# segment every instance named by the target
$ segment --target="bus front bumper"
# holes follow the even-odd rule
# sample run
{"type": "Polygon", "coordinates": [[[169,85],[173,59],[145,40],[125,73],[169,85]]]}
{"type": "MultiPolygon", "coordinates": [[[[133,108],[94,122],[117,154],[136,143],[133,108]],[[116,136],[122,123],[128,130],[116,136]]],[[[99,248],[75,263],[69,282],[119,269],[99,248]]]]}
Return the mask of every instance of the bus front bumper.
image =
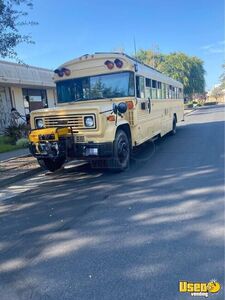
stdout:
{"type": "Polygon", "coordinates": [[[113,154],[113,142],[101,143],[74,143],[72,146],[68,147],[66,141],[64,140],[62,141],[53,141],[55,142],[48,141],[44,142],[30,143],[29,148],[32,155],[37,158],[55,158],[59,157],[70,158],[86,159],[90,159],[98,157],[111,157],[113,154]]]}
{"type": "Polygon", "coordinates": [[[109,157],[113,155],[113,143],[109,142],[107,143],[91,143],[79,144],[75,144],[75,156],[79,158],[79,157],[83,158],[102,157],[109,157]]]}

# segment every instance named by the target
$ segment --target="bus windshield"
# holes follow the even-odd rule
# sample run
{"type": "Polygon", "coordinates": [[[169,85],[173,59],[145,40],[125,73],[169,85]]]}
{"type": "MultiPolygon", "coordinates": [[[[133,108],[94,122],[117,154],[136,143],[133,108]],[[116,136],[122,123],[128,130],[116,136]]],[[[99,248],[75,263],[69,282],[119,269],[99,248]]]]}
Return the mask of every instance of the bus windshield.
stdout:
{"type": "Polygon", "coordinates": [[[130,96],[134,96],[134,72],[122,72],[120,73],[116,73],[85,77],[68,80],[61,81],[56,83],[58,103],[64,103],[76,101],[92,100],[96,99],[113,98],[126,97],[130,96]]]}

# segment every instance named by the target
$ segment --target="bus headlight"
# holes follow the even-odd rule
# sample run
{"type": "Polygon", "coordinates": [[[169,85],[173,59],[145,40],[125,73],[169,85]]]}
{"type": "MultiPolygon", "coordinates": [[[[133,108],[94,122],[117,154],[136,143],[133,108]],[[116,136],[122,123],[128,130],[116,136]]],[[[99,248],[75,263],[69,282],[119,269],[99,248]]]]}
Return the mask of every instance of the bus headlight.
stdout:
{"type": "Polygon", "coordinates": [[[91,116],[86,117],[84,118],[84,122],[86,127],[93,127],[94,125],[94,118],[91,116]]]}
{"type": "Polygon", "coordinates": [[[44,122],[42,118],[39,118],[35,120],[36,125],[37,126],[35,127],[39,129],[44,127],[44,122]]]}

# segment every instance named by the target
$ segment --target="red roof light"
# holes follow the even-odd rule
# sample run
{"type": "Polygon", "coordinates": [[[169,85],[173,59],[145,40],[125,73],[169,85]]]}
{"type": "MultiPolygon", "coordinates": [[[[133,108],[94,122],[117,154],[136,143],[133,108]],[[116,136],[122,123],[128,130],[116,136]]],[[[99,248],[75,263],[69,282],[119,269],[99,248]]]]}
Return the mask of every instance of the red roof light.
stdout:
{"type": "Polygon", "coordinates": [[[65,73],[66,76],[70,76],[71,75],[71,71],[69,69],[65,68],[60,68],[62,69],[58,69],[54,70],[54,73],[58,75],[59,77],[63,77],[65,73]]]}
{"type": "Polygon", "coordinates": [[[62,70],[66,76],[70,76],[71,75],[71,71],[68,69],[67,68],[63,68],[62,70]]]}
{"type": "Polygon", "coordinates": [[[112,69],[114,68],[114,63],[111,61],[107,60],[107,62],[106,60],[104,64],[108,67],[107,68],[111,70],[112,69]]]}

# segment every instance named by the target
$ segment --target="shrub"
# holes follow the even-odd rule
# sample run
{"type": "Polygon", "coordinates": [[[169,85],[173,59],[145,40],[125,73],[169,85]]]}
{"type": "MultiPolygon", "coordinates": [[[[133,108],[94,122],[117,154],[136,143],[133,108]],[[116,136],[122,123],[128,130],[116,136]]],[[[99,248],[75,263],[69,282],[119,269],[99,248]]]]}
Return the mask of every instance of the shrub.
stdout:
{"type": "Polygon", "coordinates": [[[27,148],[29,144],[29,142],[27,138],[22,138],[18,140],[17,139],[16,146],[17,146],[21,148],[27,148]]]}
{"type": "Polygon", "coordinates": [[[12,138],[8,136],[0,136],[0,145],[7,144],[14,144],[14,142],[13,138],[12,138]]]}
{"type": "Polygon", "coordinates": [[[209,102],[205,102],[204,104],[205,106],[210,105],[216,105],[218,103],[216,101],[213,101],[209,102]]]}
{"type": "Polygon", "coordinates": [[[28,134],[29,128],[27,124],[25,123],[20,123],[22,124],[12,125],[8,126],[5,130],[5,136],[9,137],[15,142],[20,139],[22,138],[26,138],[28,134]]]}

